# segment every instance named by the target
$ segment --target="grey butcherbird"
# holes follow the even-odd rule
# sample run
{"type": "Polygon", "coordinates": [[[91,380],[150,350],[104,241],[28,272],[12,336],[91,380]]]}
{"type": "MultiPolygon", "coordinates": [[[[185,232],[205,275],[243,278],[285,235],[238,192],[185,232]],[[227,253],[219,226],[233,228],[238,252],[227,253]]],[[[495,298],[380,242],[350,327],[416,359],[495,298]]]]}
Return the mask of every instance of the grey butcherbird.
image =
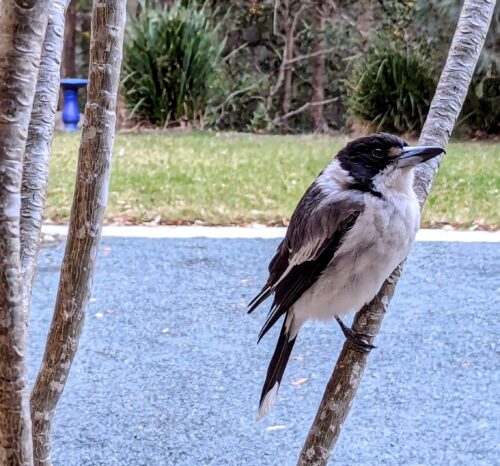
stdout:
{"type": "Polygon", "coordinates": [[[249,314],[268,297],[274,293],[274,299],[267,319],[259,335],[259,341],[281,316],[285,316],[275,351],[269,365],[260,400],[258,419],[266,415],[276,400],[278,389],[299,330],[308,319],[326,320],[336,317],[346,337],[354,341],[358,348],[367,350],[372,347],[363,340],[363,335],[358,335],[342,323],[341,316],[359,309],[376,295],[384,281],[408,253],[420,224],[420,209],[413,187],[415,166],[444,152],[443,148],[433,146],[411,147],[399,137],[383,133],[357,139],[347,144],[321,173],[307,190],[294,211],[286,234],[269,266],[269,277],[261,291],[249,304],[249,314]]]}

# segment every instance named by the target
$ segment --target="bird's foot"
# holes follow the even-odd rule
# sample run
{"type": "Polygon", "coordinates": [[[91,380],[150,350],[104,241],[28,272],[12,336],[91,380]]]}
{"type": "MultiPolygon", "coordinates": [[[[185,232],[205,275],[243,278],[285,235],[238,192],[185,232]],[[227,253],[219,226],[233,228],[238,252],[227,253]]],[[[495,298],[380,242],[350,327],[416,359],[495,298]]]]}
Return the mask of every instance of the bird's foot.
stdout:
{"type": "Polygon", "coordinates": [[[365,352],[370,352],[371,350],[377,347],[371,344],[364,340],[373,337],[373,335],[357,332],[348,327],[344,324],[340,318],[336,317],[336,319],[340,326],[343,333],[347,340],[351,342],[358,351],[365,352]]]}

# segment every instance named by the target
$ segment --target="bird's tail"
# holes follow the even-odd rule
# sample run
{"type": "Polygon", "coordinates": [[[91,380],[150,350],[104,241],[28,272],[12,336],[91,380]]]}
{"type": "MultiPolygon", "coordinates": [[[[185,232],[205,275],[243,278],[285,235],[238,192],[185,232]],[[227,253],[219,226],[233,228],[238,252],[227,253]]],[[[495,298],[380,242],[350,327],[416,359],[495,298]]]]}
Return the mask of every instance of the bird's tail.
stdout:
{"type": "Polygon", "coordinates": [[[290,339],[293,317],[289,313],[284,321],[280,335],[273,355],[268,368],[265,382],[262,390],[257,419],[258,420],[262,419],[270,410],[276,401],[278,390],[287,364],[297,337],[297,333],[290,339]]]}

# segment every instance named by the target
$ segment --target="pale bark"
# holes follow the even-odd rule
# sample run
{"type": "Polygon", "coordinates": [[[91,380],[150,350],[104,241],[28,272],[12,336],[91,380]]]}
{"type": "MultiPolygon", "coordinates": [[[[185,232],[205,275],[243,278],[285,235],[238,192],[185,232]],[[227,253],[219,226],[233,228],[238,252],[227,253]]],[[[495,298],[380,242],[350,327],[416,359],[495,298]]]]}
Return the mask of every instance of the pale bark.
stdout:
{"type": "MultiPolygon", "coordinates": [[[[445,67],[442,73],[419,143],[446,146],[468,90],[469,84],[487,33],[495,4],[493,0],[466,0],[464,4],[445,67]]],[[[368,358],[368,354],[356,350],[350,342],[346,341],[340,355],[298,460],[298,466],[325,466],[328,462],[360,383],[368,358]]],[[[383,318],[393,294],[402,269],[401,264],[384,284],[378,295],[354,317],[353,330],[372,335],[370,343],[378,335],[383,318]]],[[[417,173],[415,187],[421,206],[424,203],[439,165],[439,159],[434,159],[432,162],[421,166],[417,173]]]]}
{"type": "Polygon", "coordinates": [[[20,263],[20,243],[19,230],[20,216],[22,163],[42,46],[48,15],[48,0],[3,0],[0,18],[0,465],[27,466],[33,463],[25,357],[26,349],[26,338],[22,307],[22,279],[20,263]]]}
{"type": "Polygon", "coordinates": [[[95,0],[92,21],[88,94],[78,164],[76,184],[65,253],[63,261],[54,314],[41,366],[32,392],[31,407],[34,434],[35,464],[39,466],[50,466],[50,434],[52,417],[65,385],[78,346],[91,289],[107,199],[115,124],[115,112],[122,52],[126,0],[95,0]]]}
{"type": "Polygon", "coordinates": [[[23,306],[25,319],[28,318],[32,288],[39,248],[41,228],[47,190],[52,140],[60,86],[60,78],[61,56],[63,44],[64,18],[64,13],[67,6],[67,0],[52,0],[47,27],[42,49],[38,78],[24,156],[21,198],[21,219],[20,223],[21,245],[21,261],[23,276],[23,306]]]}

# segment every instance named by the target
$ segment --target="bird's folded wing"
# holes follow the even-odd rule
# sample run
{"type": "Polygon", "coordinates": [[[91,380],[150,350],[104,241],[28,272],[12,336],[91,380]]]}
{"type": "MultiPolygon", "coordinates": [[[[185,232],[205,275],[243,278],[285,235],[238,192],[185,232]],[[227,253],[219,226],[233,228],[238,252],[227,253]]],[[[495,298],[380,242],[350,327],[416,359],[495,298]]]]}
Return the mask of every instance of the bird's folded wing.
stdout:
{"type": "Polygon", "coordinates": [[[362,195],[345,196],[345,192],[335,191],[326,192],[316,181],[305,193],[292,216],[285,238],[278,247],[277,252],[269,266],[269,277],[265,285],[260,292],[249,305],[249,312],[253,311],[261,302],[274,292],[274,300],[266,322],[259,336],[259,340],[271,327],[300,297],[318,278],[333,258],[345,235],[352,226],[364,208],[362,195]]]}

